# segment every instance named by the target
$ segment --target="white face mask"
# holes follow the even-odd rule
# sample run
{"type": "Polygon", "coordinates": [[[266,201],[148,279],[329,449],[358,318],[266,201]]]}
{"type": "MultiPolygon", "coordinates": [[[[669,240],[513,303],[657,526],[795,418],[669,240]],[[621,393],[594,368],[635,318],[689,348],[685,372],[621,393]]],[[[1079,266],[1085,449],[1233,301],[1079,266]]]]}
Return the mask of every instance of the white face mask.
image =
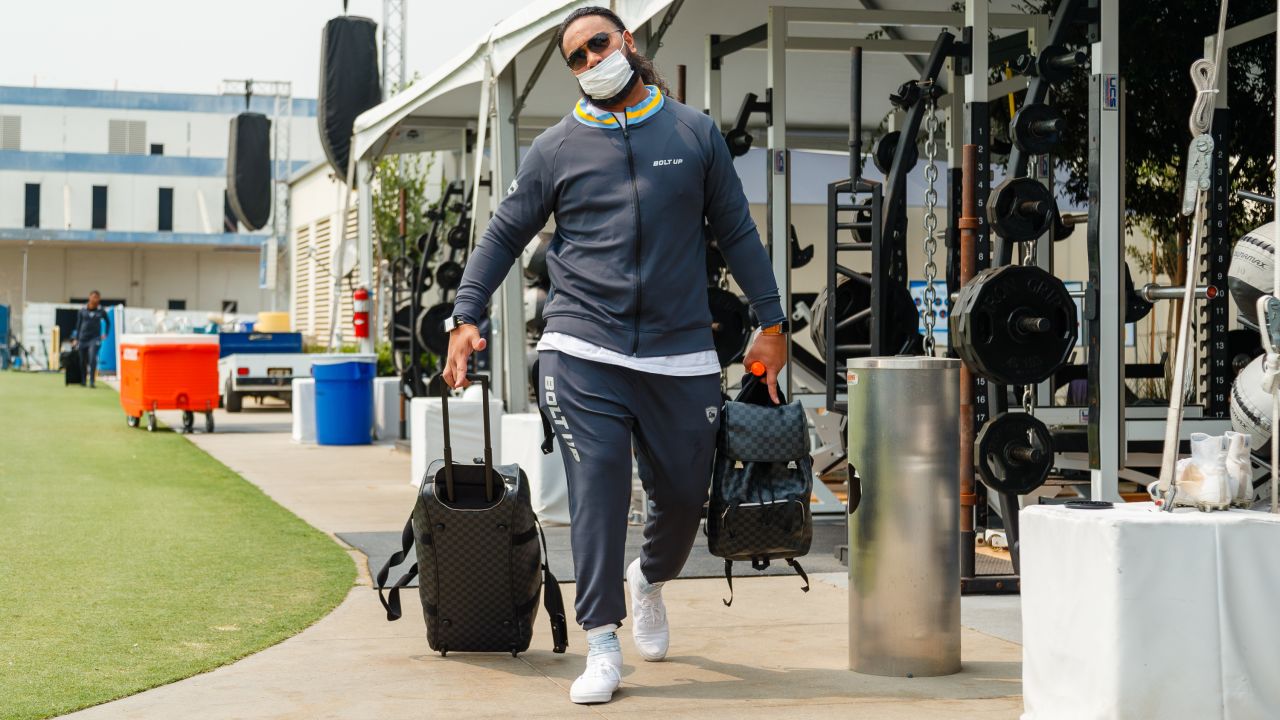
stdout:
{"type": "Polygon", "coordinates": [[[620,48],[592,68],[576,76],[584,92],[593,99],[600,100],[609,99],[621,92],[633,76],[634,71],[620,48]]]}

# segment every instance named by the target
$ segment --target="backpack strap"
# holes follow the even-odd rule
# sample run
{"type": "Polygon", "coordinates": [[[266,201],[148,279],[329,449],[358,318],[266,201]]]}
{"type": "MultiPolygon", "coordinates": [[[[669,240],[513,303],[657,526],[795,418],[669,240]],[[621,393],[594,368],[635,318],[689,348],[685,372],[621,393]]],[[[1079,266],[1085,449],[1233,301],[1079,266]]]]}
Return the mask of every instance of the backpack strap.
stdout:
{"type": "MultiPolygon", "coordinates": [[[[558,653],[564,653],[568,645],[567,622],[562,594],[558,581],[549,568],[549,560],[545,538],[540,524],[535,517],[535,522],[542,545],[543,601],[550,620],[553,640],[553,652],[558,653]]],[[[549,426],[544,415],[544,428],[549,426]]]]}
{"type": "Polygon", "coordinates": [[[401,550],[393,554],[378,572],[376,577],[375,584],[379,594],[380,601],[387,613],[387,621],[395,621],[402,616],[401,604],[399,596],[400,589],[404,587],[416,577],[418,572],[418,566],[416,561],[406,573],[390,586],[389,598],[383,596],[383,590],[391,568],[403,562],[414,542],[412,518],[407,521],[402,533],[402,546],[401,550]]]}
{"type": "Polygon", "coordinates": [[[541,448],[543,454],[551,454],[554,450],[554,433],[551,421],[546,412],[539,406],[539,414],[541,419],[543,431],[543,441],[541,448]]]}
{"type": "Polygon", "coordinates": [[[732,576],[732,567],[733,561],[726,558],[724,562],[724,570],[727,583],[730,591],[728,599],[722,599],[722,601],[726,607],[730,607],[733,599],[732,576]]]}
{"type": "Polygon", "coordinates": [[[805,584],[802,588],[802,591],[807,593],[810,589],[810,583],[807,575],[799,563],[793,558],[786,558],[786,561],[797,573],[801,577],[805,584]]]}

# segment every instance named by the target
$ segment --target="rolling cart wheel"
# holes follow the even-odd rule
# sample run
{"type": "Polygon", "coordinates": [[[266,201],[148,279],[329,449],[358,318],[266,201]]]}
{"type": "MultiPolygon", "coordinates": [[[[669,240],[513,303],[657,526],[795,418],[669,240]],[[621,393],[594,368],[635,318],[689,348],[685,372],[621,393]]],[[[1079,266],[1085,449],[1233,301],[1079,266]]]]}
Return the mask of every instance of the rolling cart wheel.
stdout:
{"type": "Polygon", "coordinates": [[[133,428],[137,428],[139,425],[140,418],[129,415],[126,415],[126,422],[128,427],[133,428]]]}
{"type": "Polygon", "coordinates": [[[156,417],[154,411],[148,413],[147,424],[147,428],[146,428],[148,432],[154,432],[157,426],[156,417]]]}
{"type": "Polygon", "coordinates": [[[194,426],[194,413],[191,411],[183,411],[182,420],[182,425],[184,433],[189,433],[193,432],[194,426]]]}
{"type": "Polygon", "coordinates": [[[212,412],[206,412],[205,415],[205,432],[209,433],[213,433],[215,428],[214,417],[212,412]]]}

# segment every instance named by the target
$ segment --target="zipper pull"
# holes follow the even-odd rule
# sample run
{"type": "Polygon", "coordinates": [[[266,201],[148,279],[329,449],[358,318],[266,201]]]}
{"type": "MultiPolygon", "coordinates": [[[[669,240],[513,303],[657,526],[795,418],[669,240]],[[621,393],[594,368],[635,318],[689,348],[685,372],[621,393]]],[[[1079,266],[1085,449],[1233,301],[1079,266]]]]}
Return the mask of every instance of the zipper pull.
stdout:
{"type": "Polygon", "coordinates": [[[623,130],[624,139],[629,139],[629,130],[624,125],[623,130]]]}

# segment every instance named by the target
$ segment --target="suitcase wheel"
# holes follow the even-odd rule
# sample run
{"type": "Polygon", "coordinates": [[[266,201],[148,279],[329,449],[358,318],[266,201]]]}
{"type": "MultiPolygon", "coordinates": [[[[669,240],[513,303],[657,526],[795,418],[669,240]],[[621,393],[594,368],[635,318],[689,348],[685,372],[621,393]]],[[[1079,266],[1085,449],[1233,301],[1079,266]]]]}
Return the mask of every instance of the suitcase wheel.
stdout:
{"type": "Polygon", "coordinates": [[[447,657],[448,649],[446,648],[441,648],[440,653],[441,657],[447,657]]]}

